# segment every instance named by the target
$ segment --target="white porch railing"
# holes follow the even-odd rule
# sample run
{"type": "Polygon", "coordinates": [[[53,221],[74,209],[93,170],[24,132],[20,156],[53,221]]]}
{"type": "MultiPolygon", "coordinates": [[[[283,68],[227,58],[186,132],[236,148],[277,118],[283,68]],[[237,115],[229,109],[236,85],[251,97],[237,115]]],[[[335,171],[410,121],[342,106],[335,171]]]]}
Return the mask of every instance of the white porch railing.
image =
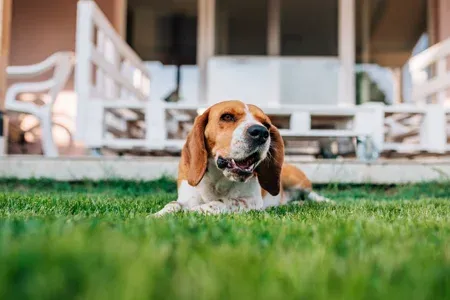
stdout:
{"type": "Polygon", "coordinates": [[[450,59],[450,38],[431,47],[412,58],[409,63],[411,73],[413,82],[412,98],[415,103],[420,104],[427,104],[432,103],[450,106],[449,98],[450,80],[450,74],[448,66],[450,59]]]}
{"type": "Polygon", "coordinates": [[[148,113],[148,109],[150,78],[147,68],[139,57],[124,41],[122,37],[118,34],[94,1],[80,0],[78,4],[76,47],[77,62],[75,78],[75,82],[78,99],[76,137],[84,142],[87,148],[115,147],[119,148],[144,147],[148,145],[149,133],[146,129],[151,127],[151,119],[148,113]]]}
{"type": "Polygon", "coordinates": [[[409,105],[403,105],[389,106],[384,108],[384,123],[386,132],[385,134],[386,138],[382,150],[384,151],[407,152],[419,152],[444,153],[450,149],[447,143],[448,135],[446,128],[448,125],[447,116],[450,110],[440,105],[432,104],[419,106],[409,105]]]}
{"type": "Polygon", "coordinates": [[[421,134],[423,135],[422,144],[424,150],[439,150],[439,152],[450,151],[449,136],[450,138],[450,42],[450,38],[433,46],[413,57],[409,63],[411,76],[413,81],[412,98],[417,106],[427,105],[425,108],[428,113],[421,127],[421,134]]]}
{"type": "MultiPolygon", "coordinates": [[[[383,138],[382,126],[383,128],[382,107],[378,105],[361,107],[339,107],[332,105],[285,105],[277,107],[259,105],[260,108],[273,119],[280,118],[287,120],[282,126],[278,126],[283,137],[288,140],[307,139],[311,139],[327,137],[355,137],[368,138],[378,150],[382,148],[383,138]],[[334,124],[339,124],[333,129],[315,129],[312,121],[317,118],[327,119],[329,123],[335,120],[334,124]],[[373,121],[368,122],[369,118],[373,121]]],[[[207,105],[191,104],[178,104],[168,103],[163,106],[164,113],[162,115],[165,117],[159,126],[165,129],[164,144],[167,146],[180,148],[183,146],[185,138],[195,117],[207,108],[207,105]],[[178,129],[176,137],[171,137],[167,126],[178,129]]]]}

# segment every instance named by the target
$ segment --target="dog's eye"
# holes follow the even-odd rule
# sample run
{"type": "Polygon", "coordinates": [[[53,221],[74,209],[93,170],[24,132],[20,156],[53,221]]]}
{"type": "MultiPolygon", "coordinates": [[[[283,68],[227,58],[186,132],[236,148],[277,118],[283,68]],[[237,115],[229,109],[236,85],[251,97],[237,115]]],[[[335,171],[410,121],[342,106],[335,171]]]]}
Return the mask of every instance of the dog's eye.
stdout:
{"type": "Polygon", "coordinates": [[[234,122],[235,120],[235,119],[234,115],[227,113],[226,113],[221,116],[221,120],[227,122],[234,122]]]}

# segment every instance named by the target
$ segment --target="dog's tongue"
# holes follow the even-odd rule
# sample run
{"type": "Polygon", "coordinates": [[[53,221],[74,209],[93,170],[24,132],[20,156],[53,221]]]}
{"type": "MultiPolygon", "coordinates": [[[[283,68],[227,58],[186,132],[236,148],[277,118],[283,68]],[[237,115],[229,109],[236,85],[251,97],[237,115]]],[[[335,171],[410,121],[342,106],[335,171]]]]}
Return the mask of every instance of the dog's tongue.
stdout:
{"type": "Polygon", "coordinates": [[[248,159],[241,161],[237,161],[237,162],[235,161],[236,166],[238,166],[240,168],[244,169],[248,168],[251,164],[251,160],[249,159],[248,159]]]}
{"type": "Polygon", "coordinates": [[[233,161],[236,167],[240,168],[241,169],[246,170],[250,168],[255,162],[255,160],[256,160],[254,155],[251,156],[246,158],[246,159],[239,161],[233,161]]]}
{"type": "Polygon", "coordinates": [[[217,162],[217,166],[221,169],[227,168],[231,169],[235,171],[239,171],[252,172],[255,165],[257,159],[255,155],[251,155],[253,156],[248,157],[244,160],[236,161],[233,159],[226,159],[222,157],[218,157],[217,162]]]}

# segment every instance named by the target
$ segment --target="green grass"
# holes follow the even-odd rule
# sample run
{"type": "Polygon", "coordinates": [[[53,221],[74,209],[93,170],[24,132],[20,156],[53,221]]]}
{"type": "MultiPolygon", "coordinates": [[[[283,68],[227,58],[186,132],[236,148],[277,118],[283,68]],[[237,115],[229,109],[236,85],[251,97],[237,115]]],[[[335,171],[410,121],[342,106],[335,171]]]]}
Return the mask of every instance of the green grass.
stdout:
{"type": "Polygon", "coordinates": [[[450,299],[450,183],[437,183],[403,186],[328,186],[320,188],[320,192],[337,201],[337,205],[318,205],[290,206],[246,214],[222,216],[201,216],[190,214],[180,214],[160,219],[146,218],[176,196],[175,183],[165,179],[154,182],[130,182],[120,181],[102,182],[60,183],[47,180],[21,181],[0,180],[0,299],[273,299],[450,299]]]}

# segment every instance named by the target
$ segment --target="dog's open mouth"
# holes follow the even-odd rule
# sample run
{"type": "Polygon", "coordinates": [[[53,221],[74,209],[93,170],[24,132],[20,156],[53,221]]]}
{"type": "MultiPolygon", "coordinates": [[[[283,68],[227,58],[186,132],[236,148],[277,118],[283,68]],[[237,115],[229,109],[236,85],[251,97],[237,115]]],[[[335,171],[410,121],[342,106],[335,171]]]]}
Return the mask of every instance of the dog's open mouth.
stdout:
{"type": "Polygon", "coordinates": [[[255,153],[242,160],[226,159],[228,158],[219,157],[217,160],[217,165],[220,169],[224,169],[226,168],[234,172],[236,172],[240,174],[245,174],[245,173],[249,174],[253,173],[254,170],[257,164],[259,159],[259,153],[255,153]]]}

